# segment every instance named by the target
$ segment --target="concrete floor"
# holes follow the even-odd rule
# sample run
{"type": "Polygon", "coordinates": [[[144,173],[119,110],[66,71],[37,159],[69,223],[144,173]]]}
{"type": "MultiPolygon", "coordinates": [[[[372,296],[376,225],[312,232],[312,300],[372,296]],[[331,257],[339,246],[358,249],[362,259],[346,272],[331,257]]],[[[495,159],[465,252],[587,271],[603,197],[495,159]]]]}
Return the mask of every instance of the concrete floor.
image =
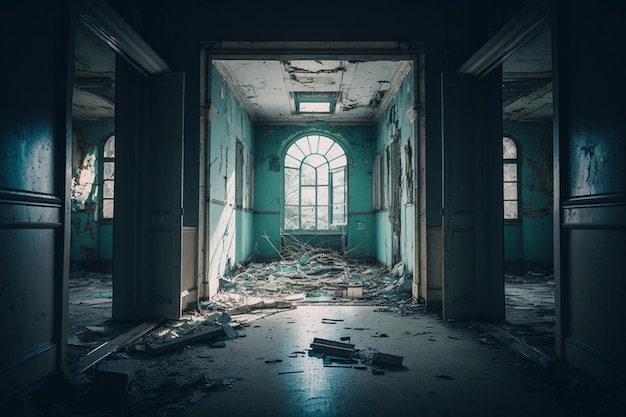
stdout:
{"type": "MultiPolygon", "coordinates": [[[[552,391],[540,389],[535,375],[518,356],[502,345],[481,343],[481,335],[471,326],[448,324],[427,313],[407,316],[375,311],[376,307],[334,306],[299,306],[295,309],[259,319],[241,332],[246,336],[228,341],[225,349],[210,349],[210,361],[206,367],[200,366],[198,371],[225,381],[223,390],[208,393],[187,406],[177,405],[172,415],[161,409],[162,415],[209,416],[376,416],[399,415],[440,416],[566,416],[578,415],[557,403],[552,391]],[[383,375],[373,375],[371,363],[364,370],[354,367],[325,367],[323,359],[309,355],[310,344],[315,337],[339,341],[341,337],[350,337],[350,342],[365,352],[378,351],[403,357],[403,367],[396,369],[386,368],[383,375]],[[340,320],[330,324],[324,318],[340,320]]],[[[202,347],[194,347],[190,353],[194,357],[201,356],[202,347]]]]}
{"type": "MultiPolygon", "coordinates": [[[[519,355],[474,324],[447,322],[421,308],[403,316],[380,306],[328,304],[317,303],[312,305],[300,304],[295,308],[268,315],[261,315],[239,330],[240,337],[226,341],[219,350],[207,344],[194,344],[162,356],[152,357],[141,350],[142,340],[120,353],[118,358],[130,358],[139,362],[139,371],[133,381],[126,405],[112,415],[141,417],[146,416],[360,416],[412,415],[427,416],[576,416],[607,415],[595,396],[571,388],[575,379],[556,370],[544,370],[519,355]],[[384,368],[367,361],[346,366],[338,363],[325,364],[324,359],[310,355],[311,343],[315,337],[339,341],[348,336],[360,356],[367,358],[377,351],[403,357],[402,368],[384,368]],[[167,385],[172,378],[182,384],[204,375],[204,383],[195,385],[170,401],[167,385]],[[381,367],[383,375],[374,374],[373,369],[381,367]]],[[[110,281],[95,274],[80,278],[71,288],[69,335],[103,323],[110,315],[110,281]]],[[[525,323],[535,328],[551,314],[549,283],[530,288],[520,282],[507,285],[507,317],[516,331],[525,323]]],[[[69,361],[77,360],[96,345],[110,339],[111,335],[91,331],[79,334],[83,342],[69,346],[69,361]],[[89,333],[94,338],[92,343],[81,347],[89,333]]],[[[529,332],[535,336],[545,334],[549,344],[551,326],[540,326],[540,331],[529,332]]],[[[86,377],[83,384],[75,393],[85,393],[90,387],[86,377]]],[[[74,398],[79,408],[85,405],[85,399],[74,398]]]]}

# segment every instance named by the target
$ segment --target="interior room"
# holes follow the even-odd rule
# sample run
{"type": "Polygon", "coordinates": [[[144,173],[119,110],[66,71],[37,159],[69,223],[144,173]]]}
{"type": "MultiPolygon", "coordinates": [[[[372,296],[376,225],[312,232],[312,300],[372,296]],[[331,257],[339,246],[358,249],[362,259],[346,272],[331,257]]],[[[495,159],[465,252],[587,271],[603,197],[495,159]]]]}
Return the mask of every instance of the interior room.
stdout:
{"type": "Polygon", "coordinates": [[[505,2],[420,2],[412,12],[382,19],[376,11],[339,5],[335,14],[205,2],[83,1],[7,6],[6,51],[16,59],[4,69],[11,80],[2,109],[3,164],[0,173],[0,210],[3,282],[2,409],[9,415],[204,415],[208,413],[268,415],[372,415],[387,411],[392,401],[402,414],[421,410],[427,415],[475,415],[477,406],[488,415],[624,415],[626,404],[621,334],[623,275],[626,146],[618,100],[607,91],[626,91],[606,38],[622,35],[623,6],[600,7],[549,0],[505,2]],[[297,31],[287,23],[296,19],[302,28],[335,27],[335,32],[297,31]],[[594,86],[579,83],[593,74],[598,80],[594,86]],[[36,77],[44,60],[50,69],[36,77]]]}

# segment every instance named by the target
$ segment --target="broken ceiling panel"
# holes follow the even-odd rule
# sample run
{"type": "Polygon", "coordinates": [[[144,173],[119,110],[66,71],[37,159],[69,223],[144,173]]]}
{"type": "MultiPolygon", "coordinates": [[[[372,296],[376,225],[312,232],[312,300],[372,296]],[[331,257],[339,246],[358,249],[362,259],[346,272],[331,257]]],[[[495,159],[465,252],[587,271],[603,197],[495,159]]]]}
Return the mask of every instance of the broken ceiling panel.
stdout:
{"type": "Polygon", "coordinates": [[[336,60],[255,60],[226,59],[212,61],[242,105],[255,123],[280,124],[298,123],[314,120],[323,120],[330,123],[351,124],[373,124],[384,111],[411,68],[411,60],[384,60],[362,61],[336,60]],[[308,95],[328,95],[327,100],[337,103],[335,111],[323,113],[308,112],[298,113],[296,103],[297,98],[308,95]]]}

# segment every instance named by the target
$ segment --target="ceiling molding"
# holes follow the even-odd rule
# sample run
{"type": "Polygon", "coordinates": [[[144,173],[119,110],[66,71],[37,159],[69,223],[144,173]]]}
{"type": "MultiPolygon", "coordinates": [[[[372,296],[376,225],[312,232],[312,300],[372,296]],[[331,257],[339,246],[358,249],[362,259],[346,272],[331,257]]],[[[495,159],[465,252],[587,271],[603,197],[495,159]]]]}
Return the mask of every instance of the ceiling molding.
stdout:
{"type": "Polygon", "coordinates": [[[550,11],[548,7],[548,1],[537,0],[531,2],[512,19],[508,22],[488,41],[471,57],[459,68],[458,72],[482,76],[486,74],[499,65],[520,48],[530,41],[534,39],[550,27],[550,11]]]}
{"type": "Polygon", "coordinates": [[[302,42],[296,41],[263,42],[245,41],[241,42],[235,41],[209,41],[202,43],[202,47],[210,53],[212,59],[243,59],[248,60],[255,59],[278,60],[285,61],[296,60],[388,60],[414,57],[423,47],[422,42],[370,41],[306,41],[302,42]]]}
{"type": "Polygon", "coordinates": [[[390,87],[384,95],[382,100],[373,118],[372,122],[377,122],[385,111],[386,111],[391,101],[400,88],[405,78],[409,72],[411,68],[411,62],[403,62],[400,67],[391,84],[390,87]]]}
{"type": "Polygon", "coordinates": [[[155,74],[163,72],[169,72],[170,68],[165,62],[105,1],[97,0],[85,0],[79,13],[81,21],[101,39],[105,42],[114,50],[140,71],[145,74],[155,74]]]}
{"type": "Polygon", "coordinates": [[[236,82],[236,75],[231,71],[230,67],[226,66],[222,62],[214,60],[213,63],[216,69],[224,79],[227,85],[239,104],[243,107],[253,123],[257,121],[256,110],[249,100],[247,100],[243,91],[240,87],[239,89],[236,82]]]}

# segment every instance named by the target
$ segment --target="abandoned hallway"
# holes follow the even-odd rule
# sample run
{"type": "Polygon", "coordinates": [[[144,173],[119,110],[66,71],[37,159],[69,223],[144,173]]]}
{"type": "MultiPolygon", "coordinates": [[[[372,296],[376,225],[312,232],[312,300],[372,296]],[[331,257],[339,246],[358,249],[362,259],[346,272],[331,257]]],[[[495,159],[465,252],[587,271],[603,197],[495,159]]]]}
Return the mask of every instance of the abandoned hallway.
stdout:
{"type": "Polygon", "coordinates": [[[72,417],[251,415],[609,416],[626,416],[625,302],[626,174],[623,59],[609,40],[625,38],[626,7],[618,2],[591,3],[580,0],[461,1],[443,0],[352,7],[344,2],[297,12],[297,8],[201,0],[187,2],[138,0],[28,0],[3,4],[2,42],[5,59],[0,113],[0,415],[72,417]]]}

